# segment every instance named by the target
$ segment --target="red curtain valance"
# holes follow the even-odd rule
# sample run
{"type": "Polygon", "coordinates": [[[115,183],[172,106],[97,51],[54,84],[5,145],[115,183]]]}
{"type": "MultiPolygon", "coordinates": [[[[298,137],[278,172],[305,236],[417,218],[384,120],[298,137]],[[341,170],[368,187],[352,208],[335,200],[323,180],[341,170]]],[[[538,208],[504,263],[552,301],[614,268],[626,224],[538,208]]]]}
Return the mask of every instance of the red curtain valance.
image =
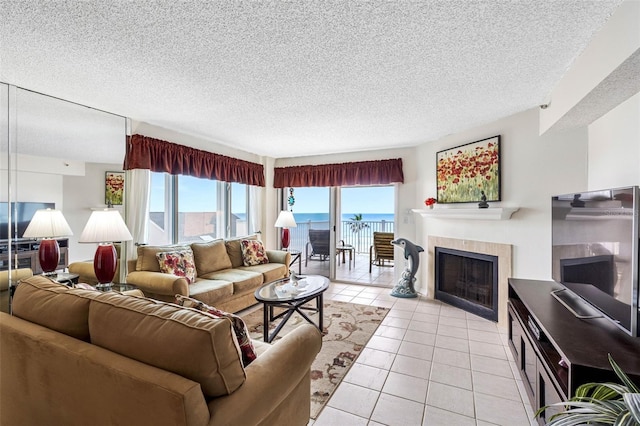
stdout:
{"type": "Polygon", "coordinates": [[[135,169],[148,169],[155,172],[164,172],[172,174],[179,174],[202,178],[213,179],[228,182],[235,182],[258,186],[265,186],[264,169],[263,165],[221,155],[136,134],[130,137],[128,141],[124,166],[124,170],[135,169]]]}
{"type": "Polygon", "coordinates": [[[364,185],[399,183],[404,183],[402,164],[402,158],[394,159],[333,164],[280,167],[274,168],[274,188],[295,187],[318,187],[364,185]]]}

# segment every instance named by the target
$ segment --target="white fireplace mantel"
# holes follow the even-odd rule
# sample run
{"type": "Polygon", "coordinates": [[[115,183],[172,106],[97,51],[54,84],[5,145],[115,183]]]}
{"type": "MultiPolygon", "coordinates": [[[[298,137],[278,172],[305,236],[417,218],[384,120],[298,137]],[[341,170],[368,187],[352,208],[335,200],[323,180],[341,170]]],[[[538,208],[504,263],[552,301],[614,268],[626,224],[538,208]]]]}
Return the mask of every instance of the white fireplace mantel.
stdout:
{"type": "Polygon", "coordinates": [[[485,220],[508,220],[520,208],[516,207],[490,207],[485,209],[475,208],[436,208],[430,209],[412,209],[413,213],[417,213],[426,218],[449,219],[485,220]]]}

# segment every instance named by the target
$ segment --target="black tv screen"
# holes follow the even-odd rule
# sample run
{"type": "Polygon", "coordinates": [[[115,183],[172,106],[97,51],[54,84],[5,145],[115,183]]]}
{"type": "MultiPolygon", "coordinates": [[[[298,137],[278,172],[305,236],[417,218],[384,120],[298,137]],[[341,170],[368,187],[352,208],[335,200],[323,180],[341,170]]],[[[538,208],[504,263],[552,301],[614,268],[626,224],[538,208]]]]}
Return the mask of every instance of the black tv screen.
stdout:
{"type": "Polygon", "coordinates": [[[10,206],[8,202],[0,202],[0,240],[7,240],[10,232],[13,238],[22,238],[27,227],[36,211],[40,209],[55,208],[55,203],[41,202],[12,202],[10,206]],[[11,208],[12,220],[11,230],[8,226],[9,218],[9,207],[11,208]]]}
{"type": "Polygon", "coordinates": [[[575,193],[552,197],[552,276],[554,280],[561,283],[568,289],[596,308],[628,333],[635,336],[639,335],[638,323],[640,315],[638,309],[638,268],[640,232],[638,222],[640,196],[638,187],[632,187],[575,193]]]}

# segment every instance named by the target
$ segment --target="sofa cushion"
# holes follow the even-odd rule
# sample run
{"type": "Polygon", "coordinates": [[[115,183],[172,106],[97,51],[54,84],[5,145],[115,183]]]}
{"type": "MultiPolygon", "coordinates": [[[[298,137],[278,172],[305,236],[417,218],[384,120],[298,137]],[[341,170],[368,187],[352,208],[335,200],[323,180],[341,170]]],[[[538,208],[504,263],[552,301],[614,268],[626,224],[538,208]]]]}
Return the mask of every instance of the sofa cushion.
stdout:
{"type": "Polygon", "coordinates": [[[240,352],[232,328],[231,321],[227,318],[216,318],[206,313],[180,307],[176,305],[144,298],[130,297],[116,293],[110,292],[101,295],[92,301],[89,308],[89,326],[92,343],[120,354],[159,368],[170,371],[200,383],[203,392],[208,398],[230,394],[243,384],[245,377],[240,352]]]}
{"type": "Polygon", "coordinates": [[[236,269],[229,269],[215,272],[202,277],[204,278],[227,281],[233,283],[233,294],[241,293],[247,290],[255,289],[263,283],[263,275],[260,273],[246,270],[236,269]]]}
{"type": "Polygon", "coordinates": [[[232,263],[227,252],[225,244],[223,240],[214,240],[216,241],[192,243],[191,247],[193,251],[196,269],[199,275],[201,275],[224,269],[228,269],[232,267],[232,263]]]}
{"type": "Polygon", "coordinates": [[[201,301],[188,297],[180,295],[176,295],[176,304],[185,307],[193,308],[213,315],[214,316],[219,318],[226,317],[230,319],[233,325],[234,333],[241,350],[242,354],[243,365],[246,366],[256,359],[256,355],[254,347],[250,338],[248,329],[244,321],[237,315],[220,310],[201,301]]]}
{"type": "Polygon", "coordinates": [[[158,261],[161,272],[175,275],[181,277],[185,277],[190,284],[194,282],[196,277],[196,270],[194,262],[194,256],[191,249],[187,249],[183,250],[180,250],[168,252],[159,252],[155,254],[158,261]]]}
{"type": "Polygon", "coordinates": [[[258,240],[242,240],[241,244],[243,259],[243,266],[252,266],[269,263],[269,260],[267,256],[262,242],[258,240]]]}
{"type": "Polygon", "coordinates": [[[159,264],[156,255],[159,252],[168,252],[180,250],[184,250],[191,247],[187,245],[168,245],[164,246],[138,246],[137,251],[136,271],[142,271],[161,272],[159,264]]]}
{"type": "Polygon", "coordinates": [[[264,264],[252,266],[245,266],[237,268],[239,270],[248,271],[262,274],[264,283],[272,282],[287,276],[288,271],[288,267],[286,265],[279,263],[267,263],[269,264],[264,264]]]}
{"type": "Polygon", "coordinates": [[[241,243],[242,240],[258,240],[257,235],[254,234],[249,236],[241,237],[233,239],[229,239],[225,241],[227,252],[232,264],[232,268],[236,268],[243,265],[243,261],[241,243]]]}
{"type": "Polygon", "coordinates": [[[101,294],[95,291],[69,288],[65,285],[57,283],[41,275],[37,275],[23,280],[18,284],[12,303],[13,315],[20,318],[40,325],[75,338],[87,341],[89,340],[89,328],[88,323],[89,307],[91,300],[101,294]]]}
{"type": "Polygon", "coordinates": [[[194,283],[189,286],[189,295],[208,304],[215,305],[221,300],[227,299],[233,295],[234,291],[232,282],[225,280],[210,279],[199,277],[194,283]]]}

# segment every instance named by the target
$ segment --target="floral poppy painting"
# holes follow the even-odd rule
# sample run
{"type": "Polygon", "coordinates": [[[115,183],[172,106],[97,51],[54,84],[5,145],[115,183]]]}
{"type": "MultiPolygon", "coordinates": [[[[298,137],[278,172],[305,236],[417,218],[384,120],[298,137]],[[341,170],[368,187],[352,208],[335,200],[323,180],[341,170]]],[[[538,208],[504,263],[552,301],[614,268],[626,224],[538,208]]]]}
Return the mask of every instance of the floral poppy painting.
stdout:
{"type": "Polygon", "coordinates": [[[488,202],[501,200],[500,170],[500,135],[441,151],[436,154],[437,166],[437,203],[454,203],[477,202],[481,201],[483,191],[488,202]]]}
{"type": "Polygon", "coordinates": [[[125,174],[122,172],[105,172],[105,204],[110,205],[123,205],[123,200],[124,188],[125,174]]]}

